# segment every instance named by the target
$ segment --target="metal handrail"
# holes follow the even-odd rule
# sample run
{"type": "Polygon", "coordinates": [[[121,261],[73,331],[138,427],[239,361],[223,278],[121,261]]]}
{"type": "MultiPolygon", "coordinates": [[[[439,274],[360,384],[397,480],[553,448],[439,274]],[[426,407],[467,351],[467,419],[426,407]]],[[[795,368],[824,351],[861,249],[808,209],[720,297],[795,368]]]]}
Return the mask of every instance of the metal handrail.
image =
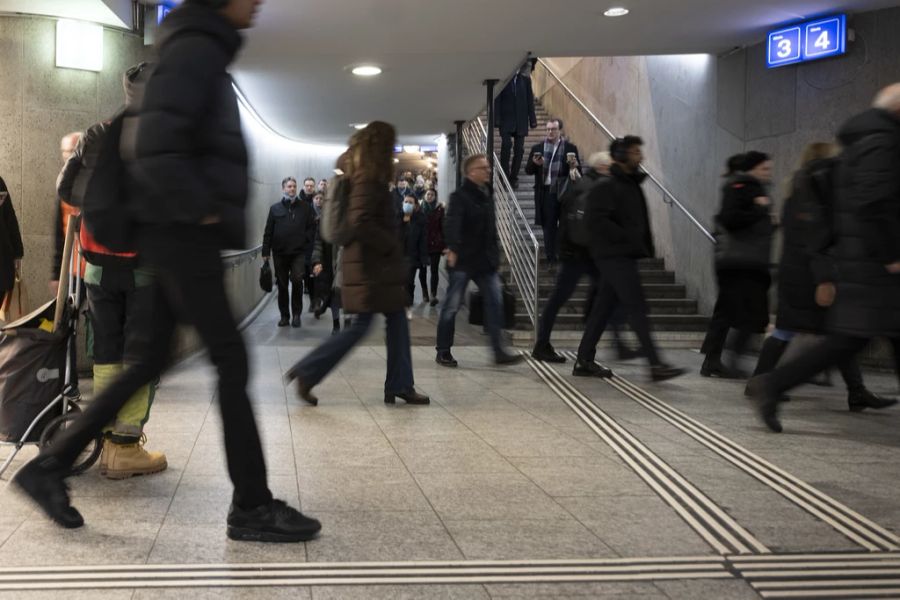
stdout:
{"type": "MultiPolygon", "coordinates": [[[[512,281],[518,290],[524,304],[526,313],[533,326],[536,337],[537,333],[539,314],[539,258],[540,246],[503,170],[498,168],[494,170],[494,196],[497,216],[498,236],[509,263],[512,281]]],[[[468,154],[484,153],[487,145],[487,132],[480,117],[475,117],[466,127],[462,133],[468,154]]],[[[495,161],[499,161],[494,152],[495,161]]]]}
{"type": "MultiPolygon", "coordinates": [[[[715,236],[693,215],[691,211],[680,202],[659,180],[652,172],[642,166],[642,169],[650,181],[652,181],[662,193],[664,204],[676,206],[713,244],[717,243],[715,236]]],[[[537,60],[544,68],[558,83],[561,87],[604,133],[612,140],[618,138],[585,104],[563,81],[543,59],[539,58],[537,60]]]]}

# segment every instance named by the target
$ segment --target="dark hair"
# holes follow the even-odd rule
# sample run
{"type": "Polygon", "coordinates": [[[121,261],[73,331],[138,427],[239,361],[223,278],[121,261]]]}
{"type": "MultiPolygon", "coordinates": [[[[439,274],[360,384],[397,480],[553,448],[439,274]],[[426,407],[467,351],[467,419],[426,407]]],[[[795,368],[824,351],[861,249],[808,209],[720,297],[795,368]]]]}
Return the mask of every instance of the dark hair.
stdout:
{"type": "Polygon", "coordinates": [[[625,137],[616,139],[611,142],[609,149],[610,154],[612,159],[617,162],[624,162],[627,158],[627,152],[632,148],[636,146],[641,146],[644,144],[643,140],[639,136],[631,135],[626,135],[625,137]]]}
{"type": "Polygon", "coordinates": [[[393,174],[393,150],[396,140],[396,129],[391,125],[382,121],[374,121],[363,129],[356,132],[350,139],[350,154],[353,172],[356,176],[368,180],[383,182],[386,186],[393,174]]]}
{"type": "Polygon", "coordinates": [[[560,131],[564,131],[564,123],[562,119],[557,117],[552,117],[548,118],[547,123],[553,122],[557,123],[560,131]]]}
{"type": "Polygon", "coordinates": [[[287,183],[291,181],[293,181],[296,185],[297,181],[293,176],[288,176],[282,180],[282,188],[284,188],[287,183]]]}
{"type": "Polygon", "coordinates": [[[316,184],[316,180],[315,179],[311,177],[308,177],[304,179],[303,183],[306,184],[306,182],[311,181],[315,184],[316,184]]]}
{"type": "Polygon", "coordinates": [[[466,158],[463,164],[463,169],[464,173],[468,174],[472,165],[477,161],[482,160],[487,160],[486,154],[475,154],[466,158]]]}
{"type": "Polygon", "coordinates": [[[754,151],[749,151],[743,155],[743,158],[740,170],[746,172],[751,170],[765,162],[772,159],[769,155],[762,152],[754,151]]]}
{"type": "Polygon", "coordinates": [[[726,162],[726,171],[723,176],[725,177],[729,177],[743,170],[745,156],[742,152],[741,154],[736,154],[728,158],[726,162]]]}

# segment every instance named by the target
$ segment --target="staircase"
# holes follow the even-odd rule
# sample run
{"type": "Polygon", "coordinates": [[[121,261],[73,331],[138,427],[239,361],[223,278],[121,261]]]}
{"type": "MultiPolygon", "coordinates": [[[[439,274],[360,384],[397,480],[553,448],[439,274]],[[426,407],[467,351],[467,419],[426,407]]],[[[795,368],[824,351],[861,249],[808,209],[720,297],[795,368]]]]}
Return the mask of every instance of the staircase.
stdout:
{"type": "MultiPolygon", "coordinates": [[[[655,258],[640,261],[640,271],[655,336],[661,347],[698,347],[702,341],[708,322],[707,318],[699,314],[696,300],[687,297],[685,286],[676,282],[675,274],[665,268],[664,260],[655,258]]],[[[544,140],[544,126],[550,114],[536,101],[536,113],[539,127],[530,132],[525,141],[525,154],[522,167],[518,177],[519,185],[515,193],[523,212],[531,223],[533,232],[541,246],[538,292],[539,308],[542,309],[555,287],[555,275],[548,270],[543,253],[543,230],[533,224],[535,209],[533,185],[533,177],[525,174],[524,170],[532,146],[544,140]]],[[[585,277],[579,284],[574,295],[560,311],[554,329],[553,340],[571,341],[579,338],[583,329],[583,318],[590,281],[585,277]]],[[[533,325],[525,312],[521,297],[517,300],[517,326],[513,334],[515,340],[524,342],[533,339],[533,325]]],[[[504,263],[499,270],[506,280],[510,281],[509,265],[504,263]]],[[[501,141],[495,131],[495,152],[499,158],[501,141]]],[[[487,118],[483,113],[480,117],[486,128],[487,118]]],[[[518,295],[517,286],[510,286],[512,291],[518,295]]],[[[582,154],[582,162],[588,157],[582,154]]],[[[578,148],[583,153],[586,149],[578,148]]]]}

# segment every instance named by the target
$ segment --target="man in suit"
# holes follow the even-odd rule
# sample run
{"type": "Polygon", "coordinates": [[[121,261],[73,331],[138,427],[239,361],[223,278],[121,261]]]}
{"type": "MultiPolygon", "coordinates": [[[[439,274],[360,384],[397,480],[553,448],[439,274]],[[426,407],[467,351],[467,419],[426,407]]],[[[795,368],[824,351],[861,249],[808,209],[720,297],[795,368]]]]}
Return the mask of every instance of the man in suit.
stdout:
{"type": "Polygon", "coordinates": [[[580,161],[577,147],[563,138],[563,123],[560,118],[549,119],[546,125],[547,136],[545,141],[532,146],[525,172],[535,177],[535,224],[543,228],[544,236],[544,245],[547,260],[553,268],[558,261],[557,248],[557,236],[560,207],[559,201],[568,187],[569,182],[581,178],[579,167],[580,161]]]}
{"type": "Polygon", "coordinates": [[[501,166],[514,189],[518,187],[518,179],[524,152],[524,141],[530,129],[537,127],[533,89],[531,79],[531,63],[526,62],[495,99],[494,109],[496,121],[496,126],[499,130],[502,142],[500,160],[501,166]],[[512,165],[509,164],[512,151],[512,165]]]}

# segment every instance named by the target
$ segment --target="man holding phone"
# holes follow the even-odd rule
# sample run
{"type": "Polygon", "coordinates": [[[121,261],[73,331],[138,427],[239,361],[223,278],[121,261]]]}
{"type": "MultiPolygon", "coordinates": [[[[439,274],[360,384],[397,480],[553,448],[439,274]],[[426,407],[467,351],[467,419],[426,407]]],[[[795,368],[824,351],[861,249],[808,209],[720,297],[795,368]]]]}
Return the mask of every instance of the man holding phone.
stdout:
{"type": "Polygon", "coordinates": [[[545,253],[548,262],[553,269],[558,261],[557,242],[557,235],[560,212],[559,200],[565,192],[570,182],[579,178],[581,174],[579,169],[580,161],[578,148],[563,137],[563,123],[561,119],[553,118],[546,123],[546,140],[532,147],[529,160],[525,170],[527,174],[535,176],[535,224],[543,228],[545,253]]]}

